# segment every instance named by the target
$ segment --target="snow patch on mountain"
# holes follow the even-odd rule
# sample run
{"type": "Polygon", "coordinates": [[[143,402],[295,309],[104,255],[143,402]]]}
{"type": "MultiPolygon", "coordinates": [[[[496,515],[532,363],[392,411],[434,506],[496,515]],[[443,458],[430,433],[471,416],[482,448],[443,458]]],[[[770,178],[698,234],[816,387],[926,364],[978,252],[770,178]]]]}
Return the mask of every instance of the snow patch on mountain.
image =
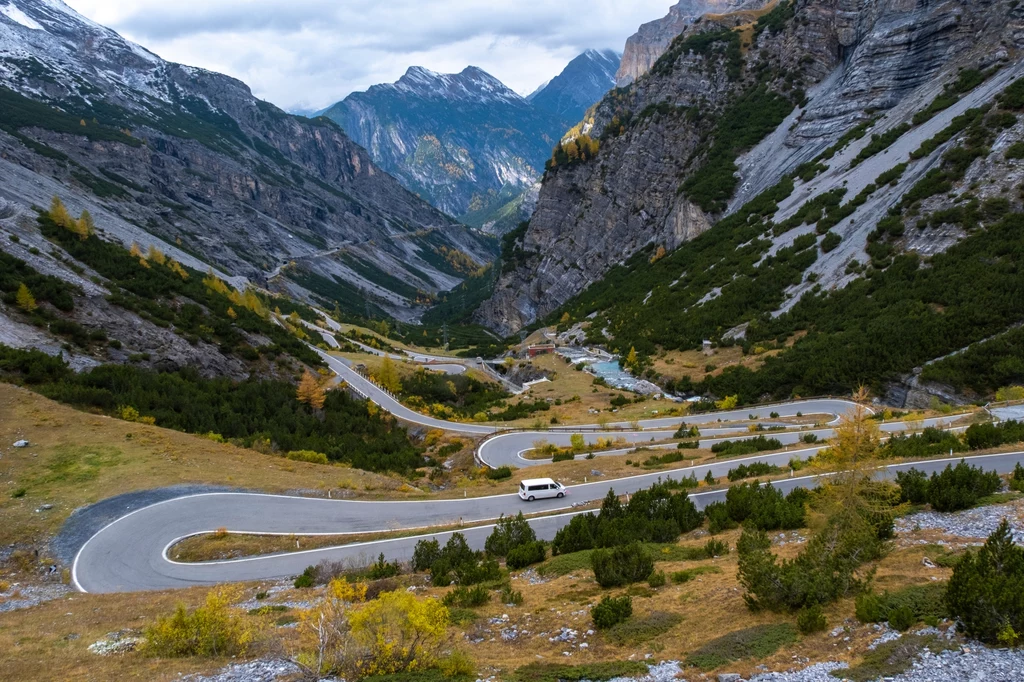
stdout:
{"type": "Polygon", "coordinates": [[[34,20],[13,4],[8,4],[0,7],[0,14],[4,15],[11,20],[23,26],[32,30],[44,30],[43,26],[34,20]]]}

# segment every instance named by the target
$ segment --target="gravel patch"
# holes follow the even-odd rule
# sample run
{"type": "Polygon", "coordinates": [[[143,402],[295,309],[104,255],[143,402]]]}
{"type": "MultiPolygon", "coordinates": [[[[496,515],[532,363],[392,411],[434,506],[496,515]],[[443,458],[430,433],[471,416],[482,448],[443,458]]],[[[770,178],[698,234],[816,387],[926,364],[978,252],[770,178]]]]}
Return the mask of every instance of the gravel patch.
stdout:
{"type": "Polygon", "coordinates": [[[14,584],[4,593],[0,593],[0,613],[9,612],[31,607],[63,597],[72,591],[69,587],[62,584],[52,584],[32,586],[22,586],[14,584]]]}
{"type": "Polygon", "coordinates": [[[751,678],[749,682],[837,682],[837,678],[832,676],[830,672],[848,667],[846,663],[834,662],[822,662],[801,670],[782,672],[770,672],[757,675],[751,678]]]}
{"type": "Polygon", "coordinates": [[[925,650],[907,672],[893,678],[891,682],[1015,682],[1024,679],[1024,652],[1018,650],[990,649],[977,645],[937,654],[925,650]]]}
{"type": "Polygon", "coordinates": [[[191,682],[273,682],[284,676],[289,676],[299,673],[300,669],[293,662],[277,659],[271,660],[259,660],[246,663],[227,666],[220,671],[210,676],[198,675],[199,674],[186,676],[182,679],[191,682]]]}
{"type": "Polygon", "coordinates": [[[682,669],[680,663],[676,661],[669,661],[659,663],[655,665],[649,665],[649,671],[647,675],[637,678],[629,678],[623,677],[615,678],[610,682],[678,682],[682,669]]]}
{"type": "Polygon", "coordinates": [[[895,528],[898,533],[908,533],[918,530],[938,530],[956,537],[984,539],[994,532],[1004,518],[1008,518],[1011,523],[1014,541],[1024,545],[1024,515],[1020,501],[1006,504],[988,506],[951,513],[925,512],[916,513],[896,520],[895,528]]]}

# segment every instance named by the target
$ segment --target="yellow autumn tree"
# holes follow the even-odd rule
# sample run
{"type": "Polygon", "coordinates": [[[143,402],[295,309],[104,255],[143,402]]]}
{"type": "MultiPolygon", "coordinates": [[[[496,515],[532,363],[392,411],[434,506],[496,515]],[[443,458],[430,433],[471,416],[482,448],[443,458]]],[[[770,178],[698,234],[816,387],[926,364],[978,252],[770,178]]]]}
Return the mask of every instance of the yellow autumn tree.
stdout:
{"type": "Polygon", "coordinates": [[[68,229],[76,222],[71,216],[67,209],[59,197],[55,195],[52,199],[50,208],[48,212],[50,218],[57,226],[68,229]]]}
{"type": "Polygon", "coordinates": [[[182,280],[186,280],[189,278],[189,274],[180,263],[173,259],[170,259],[167,264],[167,267],[173,272],[179,276],[182,280]]]}
{"type": "Polygon", "coordinates": [[[154,245],[150,245],[147,254],[147,260],[160,265],[166,265],[166,255],[154,245]]]}
{"type": "Polygon", "coordinates": [[[203,279],[204,286],[214,292],[226,296],[230,293],[230,290],[226,283],[219,279],[213,272],[212,267],[208,272],[207,277],[203,279]]]}
{"type": "Polygon", "coordinates": [[[730,410],[736,408],[738,404],[738,395],[728,396],[721,400],[715,402],[716,409],[721,410],[730,410]]]}
{"type": "Polygon", "coordinates": [[[396,366],[390,356],[385,355],[375,375],[376,382],[386,390],[396,394],[401,390],[401,383],[396,366]]]}
{"type": "Polygon", "coordinates": [[[26,312],[30,313],[36,310],[38,306],[33,295],[27,286],[23,283],[21,283],[16,294],[16,302],[19,308],[26,312]]]}
{"type": "Polygon", "coordinates": [[[632,347],[627,355],[625,362],[625,366],[631,369],[636,367],[638,363],[638,355],[634,347],[632,347]]]}
{"type": "Polygon", "coordinates": [[[83,241],[95,234],[96,230],[94,222],[92,217],[88,210],[83,210],[77,222],[77,232],[83,241]]]}
{"type": "Polygon", "coordinates": [[[141,249],[137,242],[133,241],[130,250],[130,255],[135,258],[143,258],[143,254],[141,249]]]}
{"type": "Polygon", "coordinates": [[[323,408],[326,397],[326,392],[320,380],[312,373],[306,369],[297,389],[297,400],[308,405],[313,408],[318,410],[323,408]]]}

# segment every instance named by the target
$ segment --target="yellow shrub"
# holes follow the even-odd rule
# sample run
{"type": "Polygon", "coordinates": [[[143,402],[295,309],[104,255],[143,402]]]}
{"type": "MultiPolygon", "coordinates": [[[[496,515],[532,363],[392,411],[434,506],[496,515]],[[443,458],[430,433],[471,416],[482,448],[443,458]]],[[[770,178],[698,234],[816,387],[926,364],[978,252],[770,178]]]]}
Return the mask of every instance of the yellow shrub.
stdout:
{"type": "Polygon", "coordinates": [[[436,664],[438,651],[445,641],[446,630],[450,620],[448,609],[434,598],[419,600],[407,591],[386,592],[351,615],[349,621],[353,640],[362,650],[358,666],[362,675],[386,675],[425,669],[436,664]]]}
{"type": "Polygon", "coordinates": [[[235,656],[244,654],[255,638],[255,632],[230,604],[240,595],[236,588],[219,588],[209,593],[203,605],[190,612],[180,603],[173,615],[160,618],[156,623],[145,630],[146,642],[143,650],[152,655],[164,657],[221,656],[235,656]]]}
{"type": "Polygon", "coordinates": [[[313,451],[305,450],[300,451],[292,451],[287,453],[287,459],[325,465],[329,464],[329,460],[325,454],[313,451]]]}

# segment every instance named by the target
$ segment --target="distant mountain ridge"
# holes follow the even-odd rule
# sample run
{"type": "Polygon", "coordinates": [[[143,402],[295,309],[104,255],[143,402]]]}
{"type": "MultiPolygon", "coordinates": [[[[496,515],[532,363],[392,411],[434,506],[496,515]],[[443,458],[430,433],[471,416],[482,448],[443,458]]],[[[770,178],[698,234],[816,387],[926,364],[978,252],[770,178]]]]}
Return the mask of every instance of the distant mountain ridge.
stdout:
{"type": "Polygon", "coordinates": [[[543,164],[564,131],[572,124],[568,119],[535,106],[482,69],[471,66],[456,74],[441,74],[414,65],[395,83],[376,85],[364,92],[354,93],[323,112],[369,152],[374,161],[412,191],[451,216],[461,217],[471,214],[485,217],[491,209],[497,209],[537,181],[543,170],[543,164]]]}
{"type": "Polygon", "coordinates": [[[532,94],[527,99],[535,106],[553,113],[574,122],[582,120],[586,111],[603,97],[606,92],[615,86],[617,72],[620,65],[621,55],[613,50],[588,50],[571,61],[561,73],[532,94]]]}
{"type": "Polygon", "coordinates": [[[375,307],[409,319],[423,296],[453,288],[467,273],[490,261],[494,246],[404,189],[331,121],[293,116],[255,97],[243,82],[211,71],[168,62],[55,0],[7,0],[0,8],[0,198],[17,207],[46,206],[55,193],[76,213],[87,208],[112,238],[125,243],[154,244],[182,262],[204,271],[212,266],[237,280],[287,287],[293,295],[365,309],[363,298],[375,307]]]}
{"type": "Polygon", "coordinates": [[[419,66],[410,67],[397,82],[372,86],[367,91],[352,94],[322,112],[368,151],[375,162],[415,193],[438,208],[468,224],[497,234],[506,231],[529,217],[535,202],[536,186],[553,148],[569,128],[614,85],[614,74],[618,66],[618,54],[610,50],[588,50],[572,61],[563,72],[525,99],[479,67],[471,66],[456,74],[440,74],[419,66]]]}

